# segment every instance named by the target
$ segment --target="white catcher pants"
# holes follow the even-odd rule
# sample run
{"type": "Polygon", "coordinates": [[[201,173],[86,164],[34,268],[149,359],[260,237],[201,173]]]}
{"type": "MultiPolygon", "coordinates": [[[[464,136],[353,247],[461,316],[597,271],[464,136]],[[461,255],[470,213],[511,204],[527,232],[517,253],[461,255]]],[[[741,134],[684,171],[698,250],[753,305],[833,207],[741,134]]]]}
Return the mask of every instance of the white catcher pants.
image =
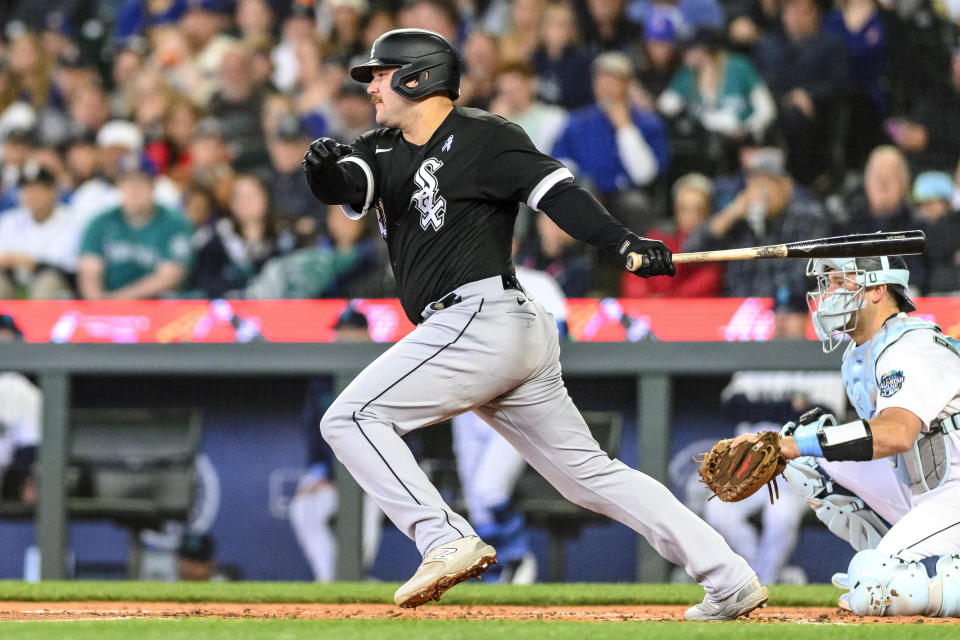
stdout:
{"type": "Polygon", "coordinates": [[[720,535],[678,501],[663,484],[603,453],[568,395],[561,376],[557,330],[553,319],[540,304],[515,289],[504,290],[499,276],[464,285],[456,290],[463,301],[433,315],[367,367],[339,396],[321,421],[321,432],[344,465],[399,529],[415,540],[421,554],[454,539],[475,534],[467,520],[452,511],[426,477],[400,435],[472,409],[504,437],[521,455],[568,499],[584,507],[607,515],[637,531],[666,559],[681,566],[717,600],[731,595],[755,575],[744,559],[734,553],[720,535]]]}
{"type": "Polygon", "coordinates": [[[887,458],[862,462],[817,460],[825,471],[837,482],[851,491],[892,525],[890,529],[877,546],[878,550],[908,561],[916,561],[924,558],[950,554],[960,554],[960,484],[951,478],[942,487],[915,497],[898,479],[887,458]]]}

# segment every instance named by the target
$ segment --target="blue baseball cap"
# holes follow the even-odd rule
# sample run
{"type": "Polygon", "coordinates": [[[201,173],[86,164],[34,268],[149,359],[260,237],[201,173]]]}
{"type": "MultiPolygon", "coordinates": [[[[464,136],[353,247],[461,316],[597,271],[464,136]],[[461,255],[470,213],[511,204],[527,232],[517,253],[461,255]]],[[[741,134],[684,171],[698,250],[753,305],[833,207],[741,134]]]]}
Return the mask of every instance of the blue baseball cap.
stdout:
{"type": "Polygon", "coordinates": [[[117,162],[117,177],[133,174],[138,174],[146,176],[153,180],[159,173],[156,165],[150,158],[145,155],[139,154],[128,154],[119,158],[117,162]]]}
{"type": "Polygon", "coordinates": [[[954,185],[952,180],[948,173],[937,171],[928,171],[919,174],[914,181],[913,192],[913,198],[915,202],[923,202],[935,200],[942,200],[951,201],[953,196],[954,185]]]}
{"type": "Polygon", "coordinates": [[[668,12],[658,8],[653,8],[648,14],[644,24],[644,36],[647,41],[658,41],[670,43],[676,42],[677,38],[676,27],[668,12]]]}
{"type": "Polygon", "coordinates": [[[187,0],[186,7],[186,11],[197,10],[217,14],[224,15],[232,13],[233,9],[233,3],[228,0],[187,0]]]}

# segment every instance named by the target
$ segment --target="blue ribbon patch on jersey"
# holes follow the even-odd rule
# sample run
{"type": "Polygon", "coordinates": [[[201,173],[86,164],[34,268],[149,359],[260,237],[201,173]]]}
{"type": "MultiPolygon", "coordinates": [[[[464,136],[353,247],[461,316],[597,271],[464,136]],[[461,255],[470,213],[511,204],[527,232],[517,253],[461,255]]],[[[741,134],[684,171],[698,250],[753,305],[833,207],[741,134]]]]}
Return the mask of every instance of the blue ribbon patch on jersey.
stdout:
{"type": "Polygon", "coordinates": [[[904,373],[900,370],[892,370],[881,376],[879,384],[880,394],[883,397],[891,397],[901,389],[904,381],[904,373]]]}

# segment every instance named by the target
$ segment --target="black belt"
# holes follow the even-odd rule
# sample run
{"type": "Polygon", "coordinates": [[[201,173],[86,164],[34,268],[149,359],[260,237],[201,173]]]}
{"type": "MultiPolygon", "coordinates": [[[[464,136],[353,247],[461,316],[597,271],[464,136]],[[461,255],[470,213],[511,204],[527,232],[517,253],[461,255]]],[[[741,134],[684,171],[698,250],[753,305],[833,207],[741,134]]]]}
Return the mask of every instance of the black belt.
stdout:
{"type": "MultiPolygon", "coordinates": [[[[457,304],[462,301],[462,297],[453,292],[430,304],[430,308],[435,311],[441,311],[457,304]]],[[[515,275],[501,275],[502,285],[505,290],[515,290],[523,292],[523,290],[518,279],[515,275]]]]}

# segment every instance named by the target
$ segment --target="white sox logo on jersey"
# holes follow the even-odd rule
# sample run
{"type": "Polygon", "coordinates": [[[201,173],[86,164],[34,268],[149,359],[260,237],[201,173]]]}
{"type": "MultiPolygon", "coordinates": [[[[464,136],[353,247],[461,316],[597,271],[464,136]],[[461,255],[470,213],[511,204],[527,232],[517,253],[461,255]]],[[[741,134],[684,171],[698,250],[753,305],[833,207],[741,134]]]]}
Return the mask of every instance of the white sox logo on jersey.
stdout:
{"type": "Polygon", "coordinates": [[[412,202],[421,213],[420,220],[421,227],[426,231],[430,225],[437,231],[443,226],[446,203],[444,198],[438,194],[438,183],[435,173],[444,164],[439,159],[432,157],[423,161],[415,175],[414,180],[418,188],[412,196],[412,202]]]}

